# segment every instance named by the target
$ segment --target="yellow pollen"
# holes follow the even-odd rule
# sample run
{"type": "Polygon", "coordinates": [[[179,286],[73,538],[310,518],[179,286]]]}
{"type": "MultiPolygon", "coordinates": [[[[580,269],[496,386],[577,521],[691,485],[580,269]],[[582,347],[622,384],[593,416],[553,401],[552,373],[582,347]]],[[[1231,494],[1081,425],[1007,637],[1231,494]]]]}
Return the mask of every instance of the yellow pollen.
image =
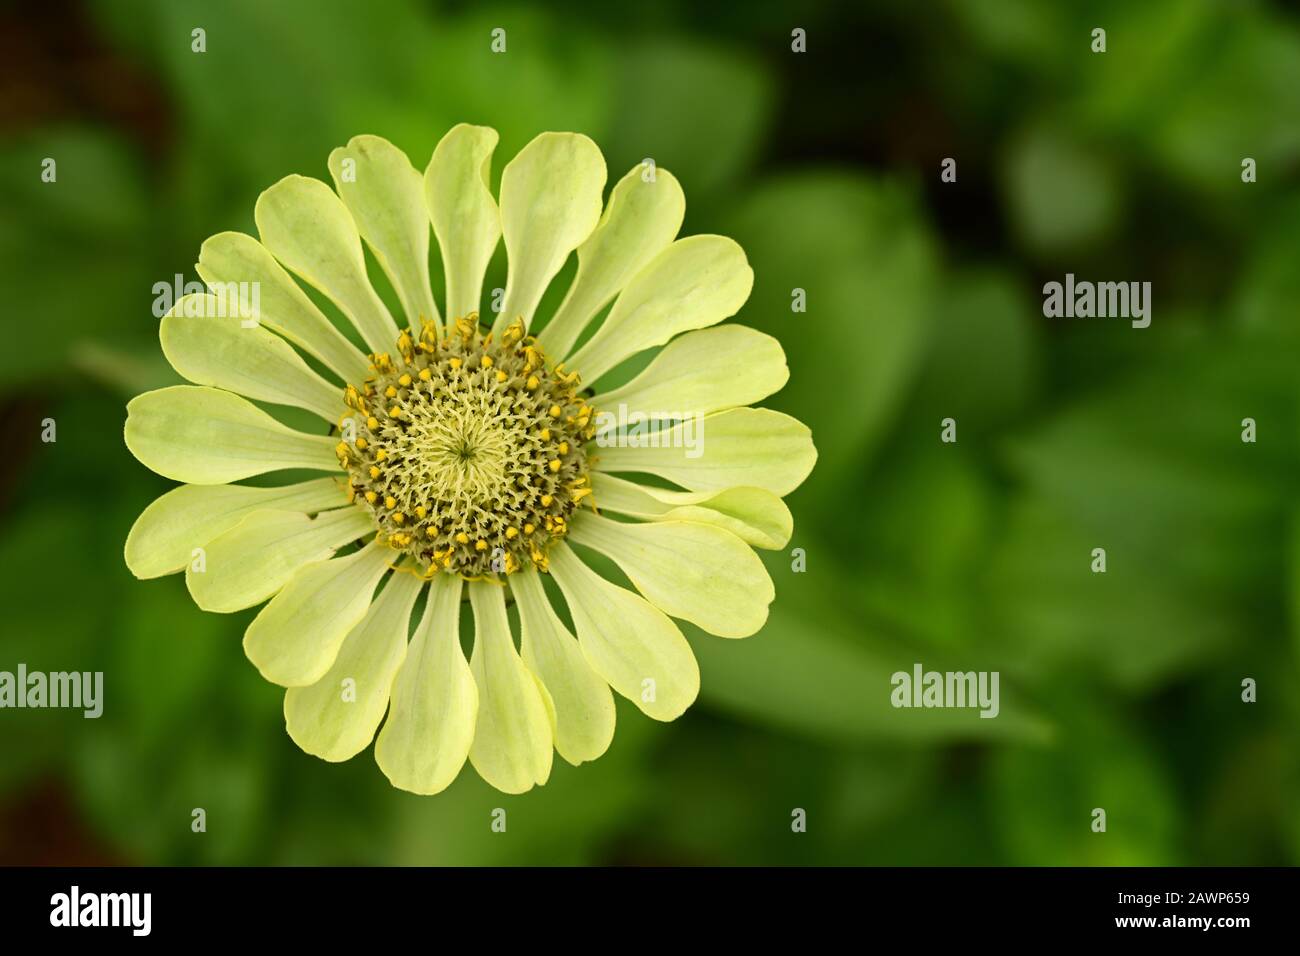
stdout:
{"type": "Polygon", "coordinates": [[[553,500],[553,496],[547,494],[542,496],[541,503],[543,507],[549,507],[553,500]]]}
{"type": "Polygon", "coordinates": [[[496,374],[496,378],[498,382],[503,383],[507,381],[508,377],[507,373],[503,371],[498,370],[496,374]]]}
{"type": "Polygon", "coordinates": [[[567,454],[569,451],[569,446],[567,441],[563,441],[558,445],[560,454],[567,454]]]}
{"type": "Polygon", "coordinates": [[[386,449],[381,448],[376,451],[375,456],[377,461],[382,461],[386,459],[388,454],[386,449]]]}
{"type": "Polygon", "coordinates": [[[401,411],[398,406],[393,406],[389,411],[389,417],[396,419],[400,417],[401,411]]]}
{"type": "Polygon", "coordinates": [[[554,473],[559,471],[561,467],[561,462],[557,459],[552,459],[548,464],[549,469],[554,473]]]}
{"type": "Polygon", "coordinates": [[[373,431],[378,429],[379,425],[378,419],[372,416],[367,419],[367,427],[373,431]]]}
{"type": "Polygon", "coordinates": [[[518,536],[518,530],[513,527],[508,527],[505,533],[508,539],[513,539],[518,536]]]}
{"type": "Polygon", "coordinates": [[[458,370],[462,364],[462,359],[453,357],[455,358],[450,359],[449,364],[453,370],[458,370]]]}
{"type": "Polygon", "coordinates": [[[530,390],[538,388],[540,383],[537,377],[534,375],[527,380],[526,387],[530,390]]]}
{"type": "Polygon", "coordinates": [[[461,532],[456,535],[456,540],[461,544],[468,544],[469,540],[468,536],[465,532],[461,532]]]}
{"type": "Polygon", "coordinates": [[[427,511],[426,507],[422,505],[417,505],[415,509],[415,513],[418,519],[422,519],[426,517],[427,511]]]}
{"type": "Polygon", "coordinates": [[[480,539],[475,544],[476,550],[481,552],[486,550],[488,545],[486,540],[480,539]]]}
{"type": "Polygon", "coordinates": [[[356,447],[360,450],[364,450],[368,445],[367,440],[363,437],[358,437],[355,443],[356,447]]]}
{"type": "Polygon", "coordinates": [[[405,373],[400,376],[398,380],[400,384],[404,387],[409,387],[412,382],[411,376],[405,373]]]}
{"type": "Polygon", "coordinates": [[[558,418],[562,413],[562,408],[558,405],[552,405],[549,411],[550,417],[554,418],[558,418]]]}
{"type": "Polygon", "coordinates": [[[396,397],[397,393],[397,389],[393,386],[389,386],[385,391],[385,395],[390,398],[396,397]]]}
{"type": "Polygon", "coordinates": [[[530,523],[526,523],[524,526],[524,535],[530,535],[534,533],[535,529],[534,525],[530,523]]]}
{"type": "Polygon", "coordinates": [[[396,499],[391,496],[387,496],[384,501],[385,507],[392,510],[396,505],[396,499]]]}
{"type": "Polygon", "coordinates": [[[380,469],[375,466],[370,466],[369,472],[371,479],[378,479],[380,476],[380,469]]]}
{"type": "Polygon", "coordinates": [[[365,497],[368,502],[373,504],[377,499],[377,493],[373,491],[365,491],[365,497]]]}
{"type": "Polygon", "coordinates": [[[493,365],[493,361],[490,356],[484,355],[481,361],[483,368],[491,368],[493,365]]]}
{"type": "Polygon", "coordinates": [[[419,372],[419,376],[420,380],[427,382],[431,380],[432,376],[430,369],[424,368],[419,372]]]}

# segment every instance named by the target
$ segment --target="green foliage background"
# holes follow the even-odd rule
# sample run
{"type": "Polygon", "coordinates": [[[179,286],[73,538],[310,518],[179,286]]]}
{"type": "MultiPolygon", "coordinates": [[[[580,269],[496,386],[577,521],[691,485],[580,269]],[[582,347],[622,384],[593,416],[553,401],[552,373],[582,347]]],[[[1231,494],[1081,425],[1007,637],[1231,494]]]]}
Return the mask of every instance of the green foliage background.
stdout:
{"type": "Polygon", "coordinates": [[[1300,356],[1300,22],[1278,2],[976,0],[848,4],[448,4],[287,0],[102,0],[6,13],[0,124],[0,376],[5,466],[0,472],[1,668],[104,670],[105,715],[0,710],[0,862],[236,864],[796,863],[983,864],[1271,864],[1300,862],[1300,691],[1296,657],[1300,356]],[[191,270],[202,239],[226,228],[250,231],[257,192],[292,171],[324,178],[327,153],[358,132],[388,136],[422,169],[438,138],[459,120],[500,130],[496,167],[542,129],[582,130],[603,147],[613,179],[647,156],[678,175],[689,197],[685,231],[734,234],[756,268],[755,292],[738,319],[781,338],[793,378],[769,403],[810,423],[822,457],[809,482],[789,499],[808,573],[791,574],[789,554],[769,556],[778,595],[768,627],[740,643],[690,633],[704,676],[700,703],[675,724],[657,725],[622,703],[611,752],[579,770],[559,762],[547,787],[517,798],[491,792],[470,770],[436,799],[393,791],[367,755],[333,766],[300,753],[283,731],[280,690],[262,681],[239,649],[248,614],[214,617],[192,607],[179,577],[136,583],[122,564],[121,545],[135,515],[168,485],[131,458],[120,439],[126,398],[174,380],[158,350],[151,285],[191,270]],[[892,710],[888,675],[913,663],[1002,672],[1002,716],[892,710]],[[1039,288],[1068,271],[1083,278],[1153,282],[1153,325],[1042,319],[1039,288]],[[958,444],[939,444],[939,420],[958,420],[958,444]],[[1108,574],[1089,573],[1091,548],[1108,549],[1108,574]],[[958,183],[939,183],[939,162],[957,158],[958,183]],[[58,158],[58,184],[39,181],[45,156],[58,158]],[[490,30],[507,29],[508,53],[489,52],[490,30]],[[1108,53],[1089,52],[1094,26],[1107,28],[1108,53]],[[1092,807],[1108,810],[1107,834],[1090,832],[1092,807]],[[488,829],[496,806],[508,808],[508,834],[488,829]],[[191,833],[191,808],[207,808],[208,832],[191,833]],[[44,417],[58,420],[58,443],[39,442],[44,417]],[[1240,442],[1242,418],[1258,420],[1258,443],[1240,442]],[[1259,681],[1259,702],[1240,701],[1242,678],[1259,681]],[[790,52],[792,28],[808,31],[808,53],[790,52]],[[1258,161],[1259,183],[1241,183],[1245,156],[1258,161]],[[808,833],[790,832],[794,807],[808,811],[808,833]],[[790,312],[792,288],[807,290],[808,312],[790,312]],[[207,30],[207,53],[190,52],[193,27],[207,30]]]}

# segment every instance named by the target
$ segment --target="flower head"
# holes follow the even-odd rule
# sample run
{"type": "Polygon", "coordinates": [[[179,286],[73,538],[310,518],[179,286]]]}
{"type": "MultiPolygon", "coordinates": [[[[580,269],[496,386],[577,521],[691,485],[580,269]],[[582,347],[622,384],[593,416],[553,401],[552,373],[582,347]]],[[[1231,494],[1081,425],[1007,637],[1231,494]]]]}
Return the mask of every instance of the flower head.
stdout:
{"type": "Polygon", "coordinates": [[[575,765],[603,754],[615,730],[612,688],[656,720],[677,718],[697,697],[699,670],[674,616],[719,636],[744,637],[761,628],[775,590],[753,548],[783,548],[793,525],[781,497],[803,482],[816,458],[807,428],[785,415],[748,406],[782,387],[788,375],[778,342],[743,326],[722,325],[747,299],[753,278],[741,248],[721,236],[676,237],[684,212],[683,191],[668,171],[639,165],[615,185],[601,213],[606,166],[595,144],[580,134],[542,133],[504,167],[497,200],[488,187],[495,131],[460,124],[442,138],[422,178],[401,151],[379,137],[357,136],[328,160],[337,191],[316,180],[290,175],[261,194],[255,212],[259,238],[228,231],[205,242],[196,268],[212,291],[184,297],[161,321],[162,350],[188,384],[145,393],[129,402],[125,442],[142,464],[182,484],[146,507],[126,540],[126,564],[141,579],[182,571],[199,607],[225,613],[267,602],[245,631],[244,650],[266,679],[284,686],[287,732],[305,750],[328,760],[348,760],[374,740],[376,760],[396,787],[436,793],[454,781],[466,760],[495,788],[520,793],[548,779],[553,750],[575,765]],[[484,274],[499,240],[504,242],[509,276],[492,324],[481,319],[484,274]],[[547,286],[575,251],[578,270],[558,309],[533,323],[547,286]],[[402,328],[369,281],[363,239],[401,304],[402,328]],[[626,359],[658,347],[656,356],[626,385],[602,389],[600,380],[626,359]],[[319,429],[294,429],[253,402],[304,409],[322,419],[319,429]],[[445,283],[445,313],[436,308],[430,276],[430,226],[437,240],[445,283]],[[245,479],[302,468],[323,476],[293,483],[234,484],[245,479]],[[612,560],[635,591],[589,568],[584,552],[612,560]],[[473,649],[466,660],[460,638],[463,599],[472,617],[473,649]],[[343,322],[331,321],[293,276],[332,302],[343,322]]]}

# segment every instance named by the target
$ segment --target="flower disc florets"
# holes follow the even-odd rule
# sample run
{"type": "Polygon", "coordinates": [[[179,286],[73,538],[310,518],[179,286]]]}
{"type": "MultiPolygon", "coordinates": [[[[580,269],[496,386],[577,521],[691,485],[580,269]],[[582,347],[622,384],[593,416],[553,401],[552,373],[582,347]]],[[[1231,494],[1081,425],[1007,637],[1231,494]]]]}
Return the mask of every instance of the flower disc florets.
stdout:
{"type": "Polygon", "coordinates": [[[342,439],[336,449],[357,499],[370,510],[391,547],[409,554],[429,572],[448,569],[468,578],[518,570],[526,561],[545,570],[549,543],[565,535],[571,513],[591,491],[584,442],[594,436],[594,413],[579,394],[578,374],[547,366],[544,355],[518,321],[498,339],[480,333],[476,315],[457,320],[443,337],[433,323],[426,323],[417,342],[403,331],[394,354],[371,355],[375,375],[359,387],[348,385],[344,401],[355,411],[341,422],[342,439]]]}

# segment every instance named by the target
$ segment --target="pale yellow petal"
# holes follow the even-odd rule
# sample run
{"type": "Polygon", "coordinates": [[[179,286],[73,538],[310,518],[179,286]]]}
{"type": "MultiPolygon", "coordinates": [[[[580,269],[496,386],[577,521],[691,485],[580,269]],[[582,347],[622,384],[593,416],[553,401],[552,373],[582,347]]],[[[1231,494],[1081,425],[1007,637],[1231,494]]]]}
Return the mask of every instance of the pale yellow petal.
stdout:
{"type": "Polygon", "coordinates": [[[578,269],[564,300],[537,338],[551,360],[563,360],[588,324],[599,313],[642,267],[672,242],[682,224],[686,201],[680,184],[668,171],[638,164],[615,185],[597,228],[577,249],[578,269]]]}
{"type": "Polygon", "coordinates": [[[210,294],[184,296],[162,319],[160,327],[161,348],[173,368],[193,384],[222,388],[256,400],[308,409],[333,425],[345,410],[341,389],[315,373],[284,339],[255,324],[210,294]]]}
{"type": "Polygon", "coordinates": [[[254,214],[261,240],[282,264],[331,299],[359,331],[372,352],[392,352],[399,332],[388,310],[369,282],[359,233],[354,218],[333,190],[320,180],[290,174],[266,190],[258,197],[254,214]]]}
{"type": "Polygon", "coordinates": [[[332,557],[335,550],[375,530],[373,518],[358,506],[345,506],[334,510],[322,512],[314,518],[297,511],[257,510],[248,514],[236,525],[208,542],[201,562],[191,561],[186,569],[186,585],[196,604],[206,611],[229,613],[259,604],[277,593],[302,566],[332,557]]]}
{"type": "Polygon", "coordinates": [[[685,711],[696,698],[699,688],[699,671],[692,650],[675,624],[665,615],[640,596],[605,580],[585,565],[567,545],[560,541],[549,550],[550,570],[563,593],[578,634],[579,643],[590,665],[617,691],[654,719],[671,721],[685,711]]]}
{"type": "Polygon", "coordinates": [[[367,359],[322,313],[272,255],[257,239],[239,232],[223,232],[204,241],[195,269],[211,289],[224,291],[227,301],[239,297],[242,291],[255,301],[260,324],[280,334],[322,362],[344,381],[360,384],[369,373],[367,359]]]}
{"type": "Polygon", "coordinates": [[[646,349],[665,343],[681,332],[711,326],[736,313],[748,298],[753,282],[753,273],[740,246],[729,238],[713,235],[697,235],[677,240],[661,252],[631,279],[594,335],[568,359],[567,367],[580,373],[585,383],[591,384],[622,361],[646,349]]]}
{"type": "Polygon", "coordinates": [[[374,135],[359,135],[330,154],[328,165],[339,196],[352,214],[357,226],[401,301],[413,333],[418,335],[425,320],[437,322],[439,317],[432,295],[429,271],[429,220],[424,206],[422,179],[403,152],[387,140],[374,135]]]}
{"type": "Polygon", "coordinates": [[[367,614],[375,588],[389,568],[393,552],[387,547],[374,542],[350,555],[309,564],[299,569],[284,588],[268,603],[246,629],[243,644],[245,653],[267,680],[285,687],[312,685],[327,673],[348,633],[367,614]]]}
{"type": "Polygon", "coordinates": [[[296,511],[310,514],[346,504],[346,491],[342,479],[326,477],[280,487],[257,488],[237,485],[183,485],[165,493],[145,508],[132,527],[125,545],[125,561],[137,578],[152,578],[182,570],[195,558],[194,549],[201,548],[214,538],[233,527],[251,511],[265,509],[296,511]]]}
{"type": "Polygon", "coordinates": [[[291,429],[236,394],[208,387],[172,386],[138,395],[127,404],[128,416],[124,431],[126,446],[139,461],[163,477],[193,484],[221,484],[276,470],[300,468],[337,472],[340,467],[333,450],[336,442],[323,435],[307,435],[291,429]]]}
{"type": "Polygon", "coordinates": [[[758,487],[783,497],[799,486],[811,471],[817,456],[808,427],[790,416],[767,409],[736,408],[703,417],[701,423],[691,419],[656,434],[657,447],[627,444],[599,449],[598,469],[613,472],[643,472],[665,478],[693,491],[704,492],[740,487],[758,487]]]}
{"type": "Polygon", "coordinates": [[[484,276],[501,234],[500,214],[489,187],[490,163],[498,138],[496,131],[487,127],[458,124],[446,134],[435,149],[424,176],[425,203],[441,252],[446,284],[446,310],[449,321],[479,312],[484,276]]]}
{"type": "Polygon", "coordinates": [[[764,565],[751,548],[730,532],[711,525],[679,521],[641,523],[619,522],[587,512],[578,512],[570,525],[571,541],[595,549],[613,560],[651,603],[670,616],[684,619],[719,637],[747,637],[760,629],[767,619],[768,607],[776,594],[764,565]]]}
{"type": "Polygon", "coordinates": [[[329,761],[345,761],[363,750],[371,742],[388,706],[393,679],[405,657],[412,610],[424,583],[415,574],[401,573],[392,575],[363,620],[348,634],[329,673],[310,686],[289,688],[285,693],[284,710],[288,734],[304,751],[329,761]]]}
{"type": "Polygon", "coordinates": [[[781,497],[763,489],[751,487],[737,487],[714,492],[693,492],[675,491],[643,485],[605,473],[597,472],[591,475],[595,504],[601,512],[615,512],[648,520],[680,520],[715,525],[730,531],[751,546],[768,549],[780,549],[789,542],[793,529],[793,517],[781,497]]]}
{"type": "Polygon", "coordinates": [[[503,170],[500,188],[501,229],[508,256],[508,275],[502,310],[494,326],[499,331],[520,317],[528,327],[545,290],[570,255],[592,232],[600,218],[606,171],[604,160],[596,144],[582,134],[547,132],[536,136],[503,170]]]}
{"type": "Polygon", "coordinates": [[[781,389],[789,378],[783,349],[777,339],[741,325],[724,325],[683,334],[665,346],[642,372],[626,385],[592,397],[592,405],[599,410],[595,423],[599,432],[620,419],[620,409],[659,418],[701,415],[757,402],[781,389]]]}
{"type": "Polygon", "coordinates": [[[376,741],[375,758],[382,771],[396,788],[419,794],[439,793],[454,781],[466,761],[474,737],[479,695],[459,641],[459,620],[462,586],[460,577],[441,573],[432,578],[426,608],[393,685],[389,715],[376,741]]]}
{"type": "Polygon", "coordinates": [[[539,573],[531,567],[525,567],[509,578],[521,622],[520,652],[524,663],[541,681],[553,702],[552,725],[557,750],[565,760],[574,765],[596,759],[608,749],[615,730],[615,710],[613,698],[607,683],[590,666],[576,641],[555,613],[545,593],[539,573]]]}
{"type": "Polygon", "coordinates": [[[521,793],[546,782],[551,770],[553,742],[549,714],[540,684],[518,655],[510,631],[502,587],[494,582],[470,581],[468,586],[476,627],[474,649],[469,663],[479,692],[479,709],[475,736],[468,758],[486,782],[506,793],[521,793]]]}

